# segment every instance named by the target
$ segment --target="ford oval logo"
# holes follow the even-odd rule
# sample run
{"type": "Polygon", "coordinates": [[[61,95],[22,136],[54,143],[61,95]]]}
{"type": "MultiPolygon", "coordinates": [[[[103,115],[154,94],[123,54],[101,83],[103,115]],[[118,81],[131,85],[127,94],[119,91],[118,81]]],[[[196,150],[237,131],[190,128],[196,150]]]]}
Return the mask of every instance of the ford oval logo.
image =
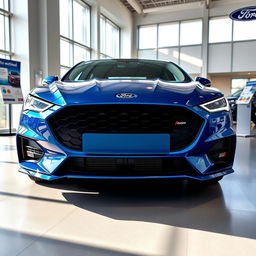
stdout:
{"type": "Polygon", "coordinates": [[[118,98],[122,98],[127,99],[135,98],[138,96],[136,94],[132,93],[120,93],[116,94],[117,99],[118,98]]]}
{"type": "Polygon", "coordinates": [[[256,6],[251,6],[247,7],[241,8],[232,12],[229,16],[232,19],[238,21],[245,21],[256,20],[256,6]]]}

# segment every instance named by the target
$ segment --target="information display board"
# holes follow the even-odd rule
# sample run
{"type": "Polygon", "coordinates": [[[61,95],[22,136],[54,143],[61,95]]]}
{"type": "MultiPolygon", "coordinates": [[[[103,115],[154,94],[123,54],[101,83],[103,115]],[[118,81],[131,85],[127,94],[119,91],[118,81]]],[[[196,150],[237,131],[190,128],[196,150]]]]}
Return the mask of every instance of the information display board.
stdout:
{"type": "Polygon", "coordinates": [[[253,97],[256,92],[256,81],[250,81],[246,83],[248,84],[244,87],[244,88],[238,100],[237,99],[237,104],[250,104],[251,101],[253,97]]]}
{"type": "Polygon", "coordinates": [[[256,81],[249,81],[251,82],[247,82],[247,84],[243,90],[243,91],[237,101],[237,136],[248,137],[252,136],[251,131],[251,101],[253,97],[256,92],[256,81]]]}
{"type": "Polygon", "coordinates": [[[22,92],[20,84],[20,71],[21,63],[17,61],[2,59],[0,57],[0,89],[4,103],[7,104],[21,104],[23,103],[23,99],[22,92]]]}

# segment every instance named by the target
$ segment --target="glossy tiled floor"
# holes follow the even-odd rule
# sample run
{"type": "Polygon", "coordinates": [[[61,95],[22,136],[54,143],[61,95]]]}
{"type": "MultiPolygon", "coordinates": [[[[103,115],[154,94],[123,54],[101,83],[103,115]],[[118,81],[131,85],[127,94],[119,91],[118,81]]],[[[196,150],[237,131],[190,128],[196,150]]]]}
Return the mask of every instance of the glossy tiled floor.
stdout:
{"type": "Polygon", "coordinates": [[[51,184],[37,184],[29,180],[25,175],[18,173],[18,167],[14,141],[15,137],[0,137],[0,255],[38,255],[75,255],[97,256],[114,255],[177,256],[243,256],[256,255],[256,138],[238,138],[238,144],[235,165],[236,172],[226,177],[217,185],[199,187],[185,182],[174,182],[156,184],[146,182],[134,183],[86,182],[68,181],[51,184]]]}

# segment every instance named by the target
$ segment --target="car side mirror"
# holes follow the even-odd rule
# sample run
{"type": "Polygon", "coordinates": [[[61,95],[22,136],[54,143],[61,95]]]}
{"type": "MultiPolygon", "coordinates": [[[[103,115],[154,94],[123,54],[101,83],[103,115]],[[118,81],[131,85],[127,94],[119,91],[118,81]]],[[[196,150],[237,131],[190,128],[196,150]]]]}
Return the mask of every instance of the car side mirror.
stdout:
{"type": "Polygon", "coordinates": [[[54,82],[54,81],[58,81],[59,80],[58,76],[49,76],[45,78],[44,78],[42,82],[42,84],[43,86],[48,85],[54,82]]]}
{"type": "Polygon", "coordinates": [[[196,81],[203,85],[203,86],[210,87],[211,87],[211,80],[210,80],[206,78],[200,77],[196,77],[195,81],[196,81]]]}

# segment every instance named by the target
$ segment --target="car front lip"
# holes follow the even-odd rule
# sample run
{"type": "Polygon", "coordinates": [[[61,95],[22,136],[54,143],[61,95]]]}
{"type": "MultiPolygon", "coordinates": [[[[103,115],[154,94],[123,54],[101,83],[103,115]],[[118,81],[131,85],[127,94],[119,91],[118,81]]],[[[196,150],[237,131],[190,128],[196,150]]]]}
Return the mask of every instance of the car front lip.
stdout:
{"type": "Polygon", "coordinates": [[[42,179],[50,181],[52,180],[56,180],[65,178],[74,179],[95,179],[116,180],[141,180],[145,179],[149,180],[156,179],[183,179],[185,178],[192,179],[200,181],[204,181],[209,180],[216,178],[233,173],[235,171],[231,168],[227,168],[216,173],[211,174],[202,176],[181,175],[169,176],[95,176],[89,175],[91,176],[81,175],[62,175],[64,176],[49,175],[38,172],[25,168],[21,168],[20,167],[19,172],[32,176],[42,179]]]}

